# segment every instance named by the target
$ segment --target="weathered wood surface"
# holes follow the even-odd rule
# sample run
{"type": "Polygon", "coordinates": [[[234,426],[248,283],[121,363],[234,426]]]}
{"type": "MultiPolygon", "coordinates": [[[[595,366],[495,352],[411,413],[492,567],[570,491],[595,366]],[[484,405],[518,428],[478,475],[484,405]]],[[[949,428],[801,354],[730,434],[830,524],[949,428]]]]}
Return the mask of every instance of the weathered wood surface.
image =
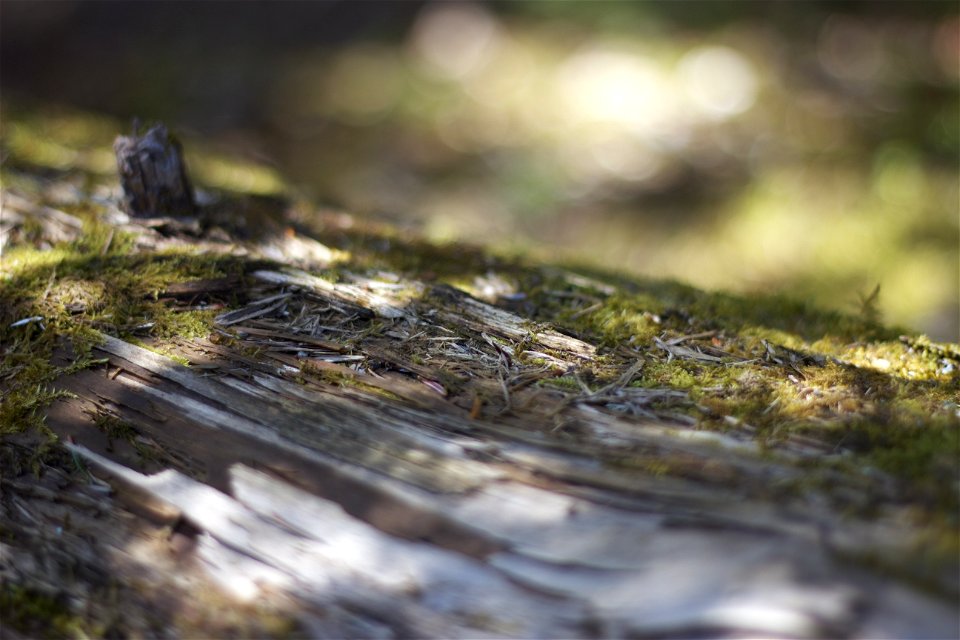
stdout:
{"type": "MultiPolygon", "coordinates": [[[[503,404],[527,409],[476,416],[412,377],[378,380],[370,370],[353,374],[390,397],[356,387],[339,388],[301,376],[296,364],[339,352],[318,347],[304,336],[298,358],[267,351],[255,367],[234,358],[241,351],[199,341],[181,344],[180,355],[208,365],[195,369],[106,335],[94,354],[110,360],[102,369],[78,372],[60,383],[77,397],[63,401],[50,417],[53,428],[80,444],[71,449],[118,493],[183,516],[197,531],[193,552],[201,572],[236,598],[278,592],[293,600],[303,628],[324,636],[507,637],[674,637],[728,635],[787,637],[938,636],[953,632],[956,616],[945,602],[884,581],[850,560],[863,552],[904,553],[896,520],[849,518],[815,490],[799,496],[776,488],[803,480],[803,469],[790,464],[791,453],[759,457],[748,442],[597,410],[589,395],[575,400],[542,392],[513,391],[503,404]],[[181,469],[146,475],[132,469],[137,460],[110,452],[84,417],[105,412],[132,425],[181,469]],[[643,460],[666,462],[689,472],[660,477],[642,471],[643,460]],[[563,419],[544,431],[530,427],[532,414],[563,419]],[[557,437],[555,427],[576,428],[577,438],[557,437]],[[628,450],[640,469],[616,463],[628,450]]],[[[367,303],[351,290],[315,286],[298,275],[262,278],[285,292],[274,296],[289,310],[318,296],[363,308],[367,303]]],[[[450,337],[453,309],[421,322],[426,303],[409,303],[401,316],[387,300],[370,304],[380,316],[397,319],[399,341],[425,330],[450,337]]],[[[575,360],[589,353],[588,345],[548,332],[554,358],[575,360]]],[[[872,478],[843,478],[852,499],[876,499],[872,478]]],[[[456,334],[452,344],[483,351],[494,367],[502,357],[492,345],[456,334]]],[[[516,321],[503,311],[491,314],[490,333],[508,337],[516,321]]],[[[483,303],[471,299],[473,321],[480,322],[483,303]]],[[[273,344],[297,342],[293,327],[273,344]]],[[[278,306],[268,313],[273,324],[286,317],[278,306]]],[[[116,509],[100,495],[98,509],[116,509]]],[[[232,324],[233,335],[244,336],[242,325],[232,324]]]]}
{"type": "MultiPolygon", "coordinates": [[[[762,451],[743,431],[701,432],[651,405],[654,399],[684,401],[683,391],[629,387],[642,361],[625,351],[615,380],[599,388],[565,389],[535,384],[596,360],[596,346],[476,299],[452,287],[397,279],[393,283],[344,272],[336,283],[308,270],[333,254],[310,238],[296,237],[241,249],[252,257],[282,252],[291,241],[299,269],[253,271],[242,293],[246,303],[222,312],[209,337],[157,344],[180,361],[104,334],[92,355],[103,364],[70,374],[55,383],[70,394],[49,409],[48,423],[91,474],[85,484],[52,472],[39,481],[3,479],[0,516],[13,539],[3,539],[0,577],[95,609],[128,611],[115,628],[136,635],[167,637],[186,627],[226,635],[283,635],[294,632],[316,637],[624,637],[941,638],[956,636],[958,611],[944,594],[957,591],[948,567],[934,570],[934,590],[913,586],[910,568],[924,554],[920,534],[906,525],[896,486],[876,471],[812,469],[809,460],[842,455],[816,441],[793,437],[773,451],[762,451]],[[127,437],[110,436],[102,421],[127,428],[127,437]],[[112,584],[114,603],[90,598],[112,584]],[[270,622],[292,619],[294,628],[270,622]]],[[[671,358],[720,359],[693,335],[657,342],[671,358]]],[[[213,280],[175,285],[158,298],[185,301],[205,292],[236,291],[236,281],[213,280]]],[[[150,230],[139,228],[144,243],[166,242],[150,230]]],[[[240,251],[233,243],[209,243],[208,250],[240,251]]],[[[51,224],[74,229],[60,214],[50,215],[51,224]]],[[[57,356],[66,365],[73,357],[67,344],[57,356]]]]}
{"type": "Polygon", "coordinates": [[[142,137],[135,122],[131,136],[118,136],[114,145],[120,179],[123,190],[123,207],[130,215],[144,217],[175,214],[188,215],[195,213],[194,197],[179,144],[169,133],[163,124],[152,126],[142,137]]]}

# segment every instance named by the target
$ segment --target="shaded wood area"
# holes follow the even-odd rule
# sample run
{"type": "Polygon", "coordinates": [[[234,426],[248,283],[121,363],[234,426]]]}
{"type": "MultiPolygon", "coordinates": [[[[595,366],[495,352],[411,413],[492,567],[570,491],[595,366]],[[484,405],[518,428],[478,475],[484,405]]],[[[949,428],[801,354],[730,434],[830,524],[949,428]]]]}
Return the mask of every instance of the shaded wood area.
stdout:
{"type": "MultiPolygon", "coordinates": [[[[670,409],[693,402],[682,389],[631,386],[649,356],[628,344],[605,348],[445,284],[339,268],[336,279],[325,272],[336,254],[308,234],[288,232],[243,245],[222,233],[198,238],[124,221],[117,227],[133,234],[140,251],[180,245],[250,261],[244,274],[174,283],[154,296],[171,309],[217,311],[206,336],[125,340],[101,332],[84,368],[74,372],[75,346],[64,336],[53,362],[67,371],[53,385],[65,393],[48,408],[46,424],[67,444],[60,470],[2,480],[3,581],[45,595],[97,624],[102,636],[228,635],[338,637],[684,638],[689,637],[950,637],[957,630],[956,577],[950,566],[925,567],[922,530],[911,523],[903,486],[872,469],[815,464],[845,456],[824,440],[792,434],[771,450],[758,444],[750,427],[732,420],[727,432],[699,431],[686,414],[670,409]],[[575,386],[550,383],[563,376],[575,386]]],[[[735,367],[751,362],[800,375],[799,360],[771,346],[754,360],[724,351],[711,342],[715,331],[658,337],[651,347],[663,357],[735,367]]],[[[614,286],[562,271],[568,296],[611,295],[614,286]]],[[[67,213],[41,208],[42,219],[63,234],[79,232],[67,213]]],[[[32,447],[27,437],[7,439],[6,447],[32,447]]],[[[26,213],[32,208],[16,198],[4,203],[26,213]]]]}

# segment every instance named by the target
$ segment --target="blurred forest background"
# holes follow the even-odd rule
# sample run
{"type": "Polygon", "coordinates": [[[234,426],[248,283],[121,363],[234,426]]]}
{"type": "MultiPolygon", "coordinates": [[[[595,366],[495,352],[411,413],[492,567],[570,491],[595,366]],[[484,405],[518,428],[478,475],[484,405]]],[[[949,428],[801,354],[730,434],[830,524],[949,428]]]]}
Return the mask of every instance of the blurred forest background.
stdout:
{"type": "MultiPolygon", "coordinates": [[[[781,291],[823,306],[858,312],[878,283],[881,318],[950,342],[960,339],[960,195],[957,188],[960,157],[960,23],[957,2],[735,2],[299,2],[104,2],[3,0],[0,4],[0,73],[4,146],[36,139],[22,130],[34,110],[67,107],[100,115],[60,120],[68,135],[107,144],[134,117],[164,120],[188,142],[199,139],[227,153],[256,159],[288,177],[312,199],[422,232],[432,239],[477,241],[506,251],[590,264],[734,291],[781,291]]],[[[225,177],[267,193],[275,186],[268,173],[225,177]]],[[[66,166],[78,156],[44,151],[66,166]]]]}

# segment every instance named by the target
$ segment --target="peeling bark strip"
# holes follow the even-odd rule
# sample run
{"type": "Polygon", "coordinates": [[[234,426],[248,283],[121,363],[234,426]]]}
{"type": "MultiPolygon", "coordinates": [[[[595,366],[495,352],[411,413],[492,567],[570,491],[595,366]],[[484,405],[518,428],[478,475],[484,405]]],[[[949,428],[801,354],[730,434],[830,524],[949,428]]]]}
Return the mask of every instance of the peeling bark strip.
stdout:
{"type": "Polygon", "coordinates": [[[138,136],[138,126],[135,122],[132,136],[119,136],[114,144],[121,184],[124,192],[123,206],[129,215],[142,217],[172,215],[189,215],[194,213],[195,205],[179,142],[169,133],[164,125],[158,124],[148,130],[144,136],[138,136]]]}

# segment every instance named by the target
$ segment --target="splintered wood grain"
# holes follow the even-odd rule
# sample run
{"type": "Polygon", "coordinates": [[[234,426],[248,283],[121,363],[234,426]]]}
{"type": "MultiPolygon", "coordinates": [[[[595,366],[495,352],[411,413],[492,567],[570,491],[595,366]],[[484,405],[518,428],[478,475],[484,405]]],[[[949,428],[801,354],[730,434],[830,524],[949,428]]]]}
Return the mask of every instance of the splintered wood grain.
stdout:
{"type": "Polygon", "coordinates": [[[478,332],[488,332],[515,341],[528,341],[568,357],[573,357],[574,361],[593,358],[596,354],[596,346],[558,332],[548,327],[541,326],[514,314],[475,299],[463,292],[448,286],[437,286],[430,290],[431,298],[446,303],[439,307],[438,315],[451,326],[465,325],[478,332]]]}
{"type": "MultiPolygon", "coordinates": [[[[764,488],[786,467],[749,451],[681,438],[664,425],[647,428],[609,414],[578,416],[594,426],[578,431],[578,439],[558,438],[523,423],[520,414],[497,420],[473,419],[457,407],[425,409],[411,403],[314,381],[304,384],[268,368],[237,376],[192,369],[142,348],[106,336],[97,351],[110,361],[103,370],[80,371],[60,381],[76,397],[50,419],[53,428],[83,444],[72,449],[110,482],[126,509],[171,522],[171,509],[199,532],[192,553],[207,576],[227,592],[243,584],[248,594],[270,587],[297,599],[299,625],[321,629],[317,611],[346,611],[398,634],[456,637],[579,637],[589,634],[611,637],[715,633],[716,629],[776,637],[852,635],[871,610],[878,616],[919,606],[933,621],[950,619],[938,603],[888,593],[880,610],[869,604],[870,574],[848,568],[837,572],[832,553],[853,538],[880,546],[892,537],[877,523],[853,525],[827,506],[788,498],[772,503],[764,488]],[[158,464],[137,465],[137,452],[106,444],[91,422],[98,410],[135,425],[140,437],[156,445],[158,464]],[[689,472],[660,477],[643,468],[643,461],[688,465],[689,472]],[[641,458],[625,466],[613,454],[627,451],[641,458]],[[716,470],[711,484],[702,470],[712,461],[716,470]],[[664,592],[664,575],[674,576],[664,592]]],[[[596,409],[563,405],[572,415],[596,409]]]]}
{"type": "MultiPolygon", "coordinates": [[[[244,275],[165,284],[155,299],[173,313],[218,309],[207,335],[170,337],[134,344],[108,334],[79,362],[65,338],[53,360],[65,373],[51,385],[64,393],[47,409],[46,422],[64,445],[43,449],[36,433],[11,436],[0,453],[47,466],[42,474],[0,478],[0,585],[4,604],[39,592],[91,627],[69,628],[63,634],[110,637],[607,638],[751,637],[788,638],[956,637],[955,567],[929,566],[931,543],[906,488],[807,436],[764,444],[757,429],[733,420],[726,432],[698,430],[698,391],[634,386],[647,366],[672,359],[711,368],[742,364],[752,358],[802,379],[803,354],[771,345],[758,357],[708,331],[654,337],[648,348],[602,346],[530,317],[549,317],[552,305],[582,319],[618,288],[548,266],[537,271],[552,289],[498,306],[436,279],[380,271],[309,236],[305,220],[323,214],[277,198],[250,208],[230,196],[186,219],[166,215],[195,211],[177,147],[161,128],[117,141],[127,218],[108,206],[104,220],[133,237],[134,252],[176,250],[226,256],[244,275]]],[[[49,242],[78,239],[80,219],[4,190],[5,232],[29,235],[33,219],[49,242]]],[[[345,216],[324,216],[325,234],[347,232],[345,216]]],[[[79,313],[71,319],[85,328],[110,326],[79,313]]]]}
{"type": "MultiPolygon", "coordinates": [[[[700,432],[649,409],[656,401],[691,402],[683,391],[630,387],[644,362],[631,353],[598,355],[594,346],[445,287],[412,282],[399,287],[348,273],[345,283],[300,271],[257,271],[237,307],[221,314],[208,338],[171,339],[156,345],[178,360],[104,334],[92,355],[105,364],[64,376],[55,384],[72,395],[54,404],[47,421],[114,496],[103,507],[126,518],[190,532],[181,550],[195,575],[216,585],[224,598],[240,601],[272,593],[285,597],[297,628],[318,636],[449,637],[659,637],[731,635],[793,638],[864,637],[879,627],[940,634],[956,617],[945,603],[909,590],[877,591],[877,573],[841,560],[869,553],[895,558],[915,553],[896,496],[869,475],[822,468],[813,477],[795,446],[768,451],[734,433],[700,432]],[[603,385],[586,385],[579,372],[603,372],[603,385]],[[549,384],[561,374],[580,388],[549,384]]],[[[164,294],[175,305],[223,289],[227,282],[201,281],[164,294]]],[[[695,359],[729,357],[684,346],[687,336],[662,344],[673,357],[695,359]]],[[[70,363],[67,349],[57,363],[70,363]]]]}

